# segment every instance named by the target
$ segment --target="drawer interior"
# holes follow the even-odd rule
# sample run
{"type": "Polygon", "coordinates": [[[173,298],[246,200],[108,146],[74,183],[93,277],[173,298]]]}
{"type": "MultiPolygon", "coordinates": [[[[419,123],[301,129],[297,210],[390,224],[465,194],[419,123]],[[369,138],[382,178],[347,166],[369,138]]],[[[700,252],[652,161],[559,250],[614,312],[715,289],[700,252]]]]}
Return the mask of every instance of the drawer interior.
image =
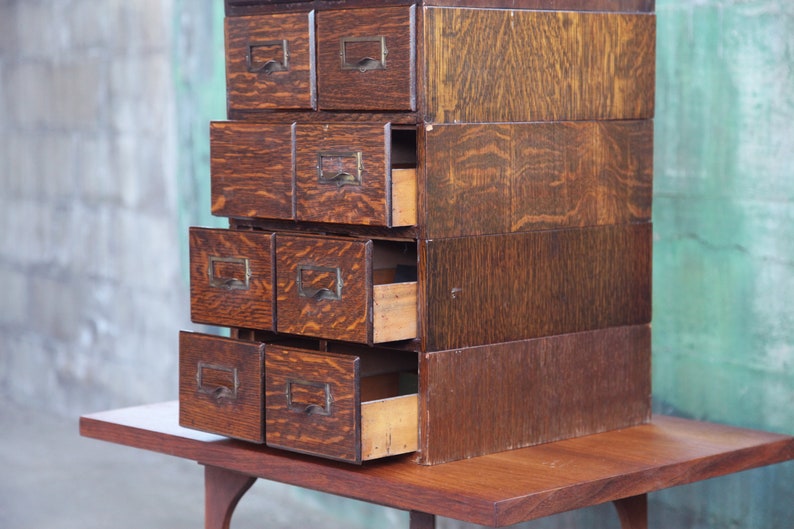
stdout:
{"type": "MultiPolygon", "coordinates": [[[[360,453],[362,461],[366,461],[411,452],[418,450],[418,381],[416,356],[410,353],[368,349],[355,351],[360,360],[361,376],[359,388],[361,403],[360,415],[361,441],[360,453]]],[[[351,353],[350,346],[346,345],[340,349],[351,353]]]]}
{"type": "Polygon", "coordinates": [[[415,338],[418,336],[417,311],[417,251],[415,242],[395,241],[375,241],[373,256],[373,343],[382,343],[415,338]]]}
{"type": "Polygon", "coordinates": [[[416,353],[366,347],[334,342],[318,341],[314,348],[297,348],[281,343],[267,345],[265,373],[266,438],[269,446],[357,463],[372,459],[416,451],[418,446],[418,385],[416,353]]]}

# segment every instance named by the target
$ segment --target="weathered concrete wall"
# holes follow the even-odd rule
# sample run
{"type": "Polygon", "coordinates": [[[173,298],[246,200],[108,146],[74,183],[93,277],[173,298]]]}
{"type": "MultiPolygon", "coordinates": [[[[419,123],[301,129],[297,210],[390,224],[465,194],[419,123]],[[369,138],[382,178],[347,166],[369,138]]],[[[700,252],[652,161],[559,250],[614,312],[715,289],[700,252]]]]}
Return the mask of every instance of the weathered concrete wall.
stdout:
{"type": "Polygon", "coordinates": [[[176,329],[183,324],[187,312],[185,283],[180,268],[177,216],[175,95],[172,71],[172,0],[107,1],[103,0],[0,1],[0,274],[3,294],[0,301],[0,392],[20,402],[72,414],[82,411],[176,396],[176,329]]]}

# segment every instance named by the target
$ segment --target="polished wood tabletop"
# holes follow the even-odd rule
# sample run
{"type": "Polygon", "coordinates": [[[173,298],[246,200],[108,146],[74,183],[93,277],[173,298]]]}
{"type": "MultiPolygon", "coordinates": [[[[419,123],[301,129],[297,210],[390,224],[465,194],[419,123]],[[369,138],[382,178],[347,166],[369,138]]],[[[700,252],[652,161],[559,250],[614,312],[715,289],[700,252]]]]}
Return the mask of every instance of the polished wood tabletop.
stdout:
{"type": "Polygon", "coordinates": [[[178,402],[168,402],[84,415],[80,420],[80,431],[83,436],[193,460],[208,466],[414,512],[447,517],[493,527],[503,526],[602,503],[643,495],[649,492],[794,459],[794,437],[664,416],[655,416],[650,424],[433,466],[421,466],[406,456],[356,466],[295,454],[178,427],[178,402]]]}

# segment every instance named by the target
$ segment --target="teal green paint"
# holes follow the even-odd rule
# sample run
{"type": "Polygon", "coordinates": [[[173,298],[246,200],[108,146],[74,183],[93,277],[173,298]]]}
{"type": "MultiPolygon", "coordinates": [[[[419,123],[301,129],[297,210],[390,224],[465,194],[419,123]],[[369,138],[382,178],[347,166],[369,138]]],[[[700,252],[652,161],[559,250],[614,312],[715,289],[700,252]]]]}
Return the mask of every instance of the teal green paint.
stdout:
{"type": "Polygon", "coordinates": [[[223,30],[223,2],[216,0],[174,0],[174,78],[178,129],[178,150],[179,228],[183,275],[188,282],[188,230],[190,226],[224,226],[227,222],[210,214],[209,121],[221,120],[226,118],[224,37],[223,30]]]}
{"type": "Polygon", "coordinates": [[[794,299],[794,99],[791,50],[794,46],[794,10],[786,3],[758,2],[659,2],[658,7],[656,158],[654,217],[656,239],[654,249],[654,381],[657,398],[683,413],[729,422],[794,430],[794,394],[794,370],[794,318],[786,300],[794,299]]]}
{"type": "MultiPolygon", "coordinates": [[[[653,377],[656,410],[742,426],[794,433],[794,150],[794,3],[785,1],[657,0],[657,100],[655,138],[653,377]]],[[[794,491],[794,464],[788,463],[652,495],[652,526],[709,528],[794,527],[794,508],[788,500],[794,491]]]]}

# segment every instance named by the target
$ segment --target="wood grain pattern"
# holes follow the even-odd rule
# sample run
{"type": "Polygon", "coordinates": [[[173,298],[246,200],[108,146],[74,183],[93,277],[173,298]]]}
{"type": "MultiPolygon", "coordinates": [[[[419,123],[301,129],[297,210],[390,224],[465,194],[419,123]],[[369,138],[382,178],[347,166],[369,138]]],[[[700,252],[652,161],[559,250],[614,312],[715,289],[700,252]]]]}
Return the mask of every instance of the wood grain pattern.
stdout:
{"type": "Polygon", "coordinates": [[[227,95],[228,108],[236,110],[313,109],[316,105],[316,79],[314,49],[314,14],[310,12],[275,14],[256,17],[230,17],[225,19],[227,95]],[[262,68],[267,61],[274,60],[283,65],[285,52],[281,44],[286,41],[287,65],[276,71],[269,72],[262,68]],[[248,46],[255,46],[252,52],[248,46]]]}
{"type": "MultiPolygon", "coordinates": [[[[177,427],[177,403],[164,403],[81,416],[80,431],[84,436],[189,459],[254,476],[409,511],[415,511],[493,527],[501,527],[567,511],[794,459],[794,436],[782,435],[656,415],[649,424],[434,466],[417,465],[409,458],[395,458],[357,466],[320,460],[177,427]]],[[[788,501],[785,496],[769,501],[788,501]]]]}
{"type": "Polygon", "coordinates": [[[390,152],[390,126],[386,124],[345,124],[336,123],[323,125],[315,124],[297,124],[296,178],[297,200],[297,218],[303,221],[333,223],[389,226],[391,221],[390,152]],[[357,181],[348,183],[331,179],[337,171],[351,174],[357,181]],[[361,175],[358,179],[356,155],[360,155],[361,175]],[[325,178],[321,179],[318,173],[320,164],[323,166],[325,178]],[[322,154],[323,163],[319,160],[322,154]]]}
{"type": "Polygon", "coordinates": [[[432,125],[426,132],[426,229],[428,238],[518,232],[533,230],[589,226],[651,221],[653,158],[653,121],[641,121],[567,122],[501,124],[432,125]]]}
{"type": "Polygon", "coordinates": [[[414,452],[418,449],[418,399],[416,394],[412,394],[367,402],[361,402],[361,459],[365,461],[414,452]]]}
{"type": "MultiPolygon", "coordinates": [[[[380,111],[397,110],[412,111],[416,109],[415,7],[411,6],[383,7],[369,9],[324,11],[317,14],[319,108],[325,110],[369,110],[380,111]],[[340,57],[342,44],[340,39],[351,38],[377,38],[383,37],[386,50],[385,67],[366,71],[343,68],[340,57]]],[[[365,45],[359,42],[357,46],[349,45],[351,57],[345,56],[349,64],[366,58],[381,61],[381,46],[365,45]]]]}
{"type": "Polygon", "coordinates": [[[276,239],[277,249],[277,297],[278,319],[277,328],[279,332],[362,343],[372,343],[371,313],[372,293],[371,275],[372,241],[345,239],[293,236],[278,234],[276,239]],[[313,296],[312,292],[328,288],[330,296],[313,296]],[[298,283],[300,277],[302,286],[298,283]]]}
{"type": "Polygon", "coordinates": [[[359,384],[359,360],[357,356],[314,352],[271,345],[267,349],[265,363],[266,435],[267,445],[355,463],[361,463],[360,397],[359,384]]]}
{"type": "Polygon", "coordinates": [[[436,464],[644,423],[650,419],[651,377],[651,333],[649,324],[603,329],[516,342],[424,354],[420,367],[420,393],[422,401],[420,461],[424,464],[436,464]]]}
{"type": "Polygon", "coordinates": [[[420,246],[428,272],[425,280],[426,320],[420,327],[425,330],[425,351],[435,351],[619,326],[649,323],[651,318],[651,258],[652,232],[650,223],[535,232],[497,236],[431,240],[420,246]]]}
{"type": "Polygon", "coordinates": [[[205,529],[230,529],[232,515],[239,501],[255,482],[257,478],[211,466],[205,466],[205,529]]]}
{"type": "Polygon", "coordinates": [[[191,318],[193,322],[214,325],[253,328],[264,330],[275,330],[275,296],[273,262],[274,242],[272,233],[199,228],[194,227],[189,230],[190,266],[191,318]],[[243,284],[248,283],[246,288],[238,288],[231,283],[243,284]],[[220,258],[221,262],[211,263],[215,258],[220,258]],[[234,262],[223,262],[230,259],[234,262]]]}
{"type": "Polygon", "coordinates": [[[653,117],[654,108],[655,56],[655,18],[651,15],[474,9],[426,8],[424,12],[426,72],[426,122],[484,122],[613,119],[640,119],[653,117]]]}
{"type": "Polygon", "coordinates": [[[281,1],[259,0],[226,0],[226,15],[240,15],[254,13],[286,11],[300,9],[334,9],[365,6],[375,6],[401,4],[420,4],[428,6],[466,7],[561,10],[584,11],[650,12],[654,10],[654,0],[426,0],[422,1],[412,0],[287,0],[281,1]]]}
{"type": "Polygon", "coordinates": [[[263,380],[264,358],[264,344],[253,342],[245,342],[221,337],[182,331],[180,335],[179,354],[179,425],[257,443],[264,443],[264,391],[263,380]]]}
{"type": "Polygon", "coordinates": [[[523,9],[552,10],[587,11],[639,12],[653,12],[655,0],[425,0],[421,3],[427,6],[468,7],[523,9]]]}
{"type": "Polygon", "coordinates": [[[417,337],[417,293],[418,289],[416,281],[400,283],[373,285],[372,323],[373,329],[373,343],[379,343],[413,339],[417,337]]]}
{"type": "Polygon", "coordinates": [[[292,123],[274,124],[265,124],[246,122],[213,122],[210,127],[210,158],[212,210],[213,215],[236,217],[259,217],[295,220],[294,166],[295,148],[295,127],[292,123]]]}

